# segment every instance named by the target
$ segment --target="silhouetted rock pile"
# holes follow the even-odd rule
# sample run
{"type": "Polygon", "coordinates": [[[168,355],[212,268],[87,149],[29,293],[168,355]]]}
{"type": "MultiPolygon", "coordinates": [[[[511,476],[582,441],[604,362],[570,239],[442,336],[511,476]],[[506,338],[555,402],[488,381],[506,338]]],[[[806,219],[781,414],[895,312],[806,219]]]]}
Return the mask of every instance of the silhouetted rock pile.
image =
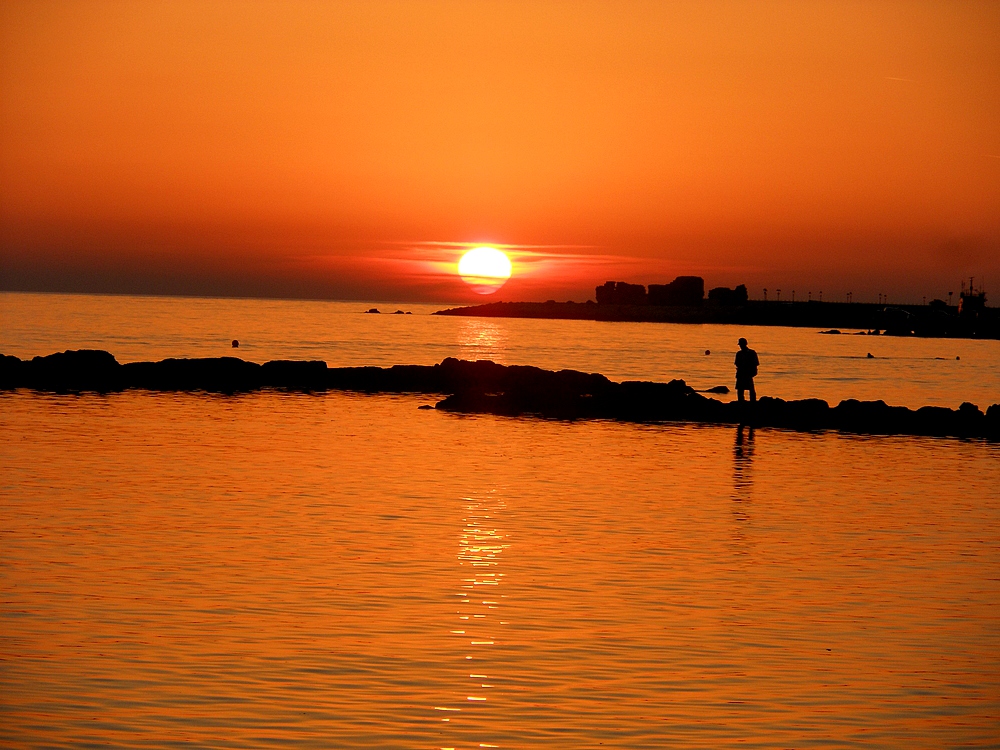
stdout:
{"type": "Polygon", "coordinates": [[[157,362],[141,362],[121,364],[109,352],[97,350],[77,350],[64,352],[23,361],[15,357],[0,355],[0,388],[7,389],[23,387],[46,391],[61,392],[95,391],[105,393],[137,388],[160,391],[203,391],[232,393],[275,387],[305,390],[326,388],[328,368],[324,362],[288,361],[274,361],[261,365],[233,357],[194,359],[167,359],[157,362]]]}
{"type": "Polygon", "coordinates": [[[752,411],[735,402],[726,403],[698,394],[681,379],[663,383],[630,381],[615,383],[602,375],[566,370],[556,372],[528,366],[503,366],[487,361],[470,362],[449,358],[433,366],[416,366],[330,368],[322,361],[273,361],[261,365],[236,358],[180,359],[120,364],[109,352],[79,349],[25,361],[0,354],[0,390],[23,388],[62,393],[90,391],[104,393],[133,389],[161,391],[199,391],[231,394],[269,388],[313,392],[331,389],[379,393],[428,393],[446,395],[436,408],[447,411],[567,419],[605,419],[641,422],[683,421],[777,427],[808,431],[837,430],[854,433],[977,437],[1000,441],[1000,404],[991,405],[985,414],[976,405],[965,403],[957,410],[928,406],[916,410],[890,406],[881,401],[846,400],[834,407],[819,399],[789,401],[763,396],[752,411]]]}

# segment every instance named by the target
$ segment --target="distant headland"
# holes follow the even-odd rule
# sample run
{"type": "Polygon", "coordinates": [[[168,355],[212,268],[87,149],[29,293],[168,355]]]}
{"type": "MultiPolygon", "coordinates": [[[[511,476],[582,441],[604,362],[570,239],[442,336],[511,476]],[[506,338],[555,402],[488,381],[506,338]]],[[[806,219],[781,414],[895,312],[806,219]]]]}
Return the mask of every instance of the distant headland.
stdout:
{"type": "Polygon", "coordinates": [[[615,382],[602,375],[566,370],[555,372],[527,366],[502,366],[489,361],[470,362],[449,358],[433,366],[400,365],[387,368],[367,367],[329,368],[323,361],[275,361],[259,364],[236,358],[179,359],[121,364],[107,351],[78,349],[26,360],[0,354],[0,391],[26,388],[48,393],[113,392],[128,390],[200,392],[234,394],[270,389],[317,393],[340,390],[374,393],[408,393],[444,396],[435,408],[446,411],[560,419],[603,419],[647,423],[673,421],[783,428],[804,431],[831,430],[864,434],[950,436],[1000,441],[1000,404],[990,405],[986,411],[969,402],[955,410],[928,406],[913,410],[876,401],[844,400],[834,407],[820,399],[790,400],[762,396],[751,410],[736,402],[724,402],[699,394],[681,379],[663,383],[633,381],[615,382]]]}
{"type": "Polygon", "coordinates": [[[873,335],[976,338],[1000,339],[1000,308],[987,307],[985,292],[971,288],[961,291],[957,305],[938,299],[919,305],[891,305],[883,303],[825,302],[820,299],[792,300],[750,300],[744,284],[733,288],[719,287],[709,290],[706,299],[704,279],[696,276],[679,276],[670,283],[642,285],[611,280],[596,288],[596,302],[500,302],[437,311],[436,315],[565,319],[629,322],[705,323],[823,328],[837,334],[842,329],[858,329],[873,335]]]}

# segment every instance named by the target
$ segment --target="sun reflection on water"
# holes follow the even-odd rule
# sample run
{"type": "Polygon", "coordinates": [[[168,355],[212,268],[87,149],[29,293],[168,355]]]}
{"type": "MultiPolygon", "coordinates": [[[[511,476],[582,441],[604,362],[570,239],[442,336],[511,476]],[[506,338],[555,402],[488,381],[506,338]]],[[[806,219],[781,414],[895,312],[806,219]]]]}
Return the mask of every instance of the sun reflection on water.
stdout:
{"type": "MultiPolygon", "coordinates": [[[[505,574],[500,569],[500,557],[508,545],[505,534],[497,528],[497,520],[507,507],[500,497],[488,496],[480,499],[470,497],[462,499],[466,502],[457,556],[463,570],[458,598],[459,603],[455,613],[459,624],[449,629],[449,634],[459,639],[463,645],[461,657],[467,668],[455,694],[462,706],[434,707],[438,711],[447,711],[452,715],[441,718],[457,733],[462,731],[461,724],[482,726],[480,712],[490,711],[489,704],[494,698],[499,676],[493,667],[496,663],[492,650],[502,641],[502,627],[508,624],[502,617],[501,601],[506,596],[500,592],[505,574]]],[[[499,745],[480,741],[472,746],[495,747],[499,745]]]]}
{"type": "Polygon", "coordinates": [[[458,328],[458,342],[462,350],[462,357],[471,360],[488,359],[501,364],[506,364],[508,345],[508,333],[504,322],[491,319],[477,318],[466,318],[458,328]]]}

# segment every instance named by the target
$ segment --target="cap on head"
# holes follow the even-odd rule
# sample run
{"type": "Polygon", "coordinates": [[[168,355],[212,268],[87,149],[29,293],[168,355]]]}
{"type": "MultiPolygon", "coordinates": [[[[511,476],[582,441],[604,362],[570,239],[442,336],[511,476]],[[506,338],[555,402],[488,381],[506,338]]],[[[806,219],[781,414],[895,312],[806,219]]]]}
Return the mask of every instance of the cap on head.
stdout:
{"type": "Polygon", "coordinates": [[[747,339],[741,337],[738,341],[739,346],[744,346],[748,344],[747,339]]]}

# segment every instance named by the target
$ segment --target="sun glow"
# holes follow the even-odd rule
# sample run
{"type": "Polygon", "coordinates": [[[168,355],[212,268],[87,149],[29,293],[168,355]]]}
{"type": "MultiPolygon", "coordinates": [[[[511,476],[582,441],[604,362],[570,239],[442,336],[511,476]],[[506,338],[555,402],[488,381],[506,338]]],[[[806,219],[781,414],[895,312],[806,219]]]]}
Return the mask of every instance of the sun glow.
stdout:
{"type": "Polygon", "coordinates": [[[462,279],[480,294],[490,294],[500,289],[510,277],[512,272],[512,266],[508,257],[502,252],[492,247],[484,246],[472,249],[463,255],[458,264],[458,272],[462,279]]]}

